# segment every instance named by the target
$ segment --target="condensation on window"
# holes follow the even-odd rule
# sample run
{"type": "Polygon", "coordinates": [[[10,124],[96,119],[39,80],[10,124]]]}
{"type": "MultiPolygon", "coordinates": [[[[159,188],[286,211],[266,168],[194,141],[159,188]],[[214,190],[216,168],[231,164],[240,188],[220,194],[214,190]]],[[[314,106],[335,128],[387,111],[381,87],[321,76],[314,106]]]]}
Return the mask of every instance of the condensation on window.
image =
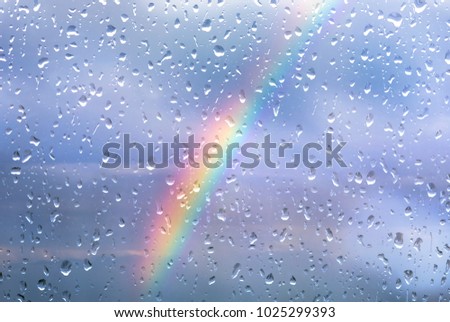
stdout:
{"type": "Polygon", "coordinates": [[[450,2],[445,0],[370,2],[347,0],[294,1],[280,0],[231,1],[227,0],[46,1],[26,0],[0,3],[0,301],[449,301],[450,248],[449,244],[450,182],[449,150],[450,2]]]}

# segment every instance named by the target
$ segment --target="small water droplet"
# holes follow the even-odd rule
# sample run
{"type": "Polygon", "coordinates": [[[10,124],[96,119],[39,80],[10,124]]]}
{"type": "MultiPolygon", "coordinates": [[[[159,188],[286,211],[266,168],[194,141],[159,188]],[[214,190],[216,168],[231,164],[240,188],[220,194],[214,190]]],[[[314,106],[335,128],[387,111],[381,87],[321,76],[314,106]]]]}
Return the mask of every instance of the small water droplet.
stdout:
{"type": "Polygon", "coordinates": [[[175,22],[174,23],[174,28],[177,29],[180,27],[181,22],[180,22],[179,18],[176,18],[175,22]]]}
{"type": "Polygon", "coordinates": [[[220,57],[224,56],[225,52],[224,48],[222,46],[218,45],[216,45],[213,50],[216,57],[220,57]]]}
{"type": "Polygon", "coordinates": [[[376,183],[376,181],[375,172],[373,171],[369,171],[369,172],[366,177],[366,181],[368,185],[372,185],[376,183]]]}
{"type": "Polygon", "coordinates": [[[40,291],[44,291],[46,287],[47,282],[46,281],[45,279],[40,279],[37,283],[37,287],[40,291]]]}
{"type": "Polygon", "coordinates": [[[289,282],[291,286],[292,284],[294,287],[297,283],[296,278],[293,276],[292,275],[289,282]]]}
{"type": "Polygon", "coordinates": [[[60,270],[61,274],[65,276],[67,276],[71,273],[72,269],[72,265],[71,261],[67,260],[64,260],[61,265],[60,270]]]}
{"type": "Polygon", "coordinates": [[[405,209],[405,212],[404,213],[406,217],[408,217],[412,215],[412,210],[411,206],[407,206],[405,209]]]}
{"type": "Polygon", "coordinates": [[[81,107],[85,107],[87,104],[88,99],[87,98],[85,95],[83,95],[79,98],[78,102],[81,107]]]}
{"type": "Polygon", "coordinates": [[[427,5],[426,1],[424,0],[415,0],[414,3],[414,9],[416,13],[421,13],[426,9],[427,5]]]}
{"type": "Polygon", "coordinates": [[[372,126],[374,122],[374,118],[373,114],[369,113],[366,118],[366,127],[368,127],[368,128],[372,126]]]}
{"type": "Polygon", "coordinates": [[[225,121],[230,128],[235,126],[235,122],[233,118],[231,116],[227,116],[225,120],[225,121]]]}
{"type": "Polygon", "coordinates": [[[42,69],[49,63],[49,59],[46,57],[42,57],[44,58],[39,59],[38,63],[38,67],[41,69],[42,69]]]}
{"type": "Polygon", "coordinates": [[[316,77],[316,73],[314,68],[310,68],[307,72],[306,76],[307,74],[307,76],[310,80],[314,80],[316,77]]]}
{"type": "Polygon", "coordinates": [[[112,37],[116,34],[117,28],[112,25],[108,25],[107,27],[106,34],[107,36],[112,37]]]}
{"type": "Polygon", "coordinates": [[[79,34],[76,27],[77,26],[71,25],[67,27],[66,32],[67,37],[71,37],[78,36],[79,34]]]}
{"type": "Polygon", "coordinates": [[[239,275],[241,268],[241,267],[240,263],[236,263],[233,268],[231,276],[232,279],[234,279],[239,275]]]}
{"type": "Polygon", "coordinates": [[[175,180],[173,176],[171,175],[167,175],[166,179],[166,183],[168,186],[172,186],[175,182],[175,180]]]}
{"type": "Polygon", "coordinates": [[[399,28],[401,25],[403,21],[402,15],[401,14],[397,12],[392,12],[394,13],[390,13],[387,18],[387,21],[391,23],[397,28],[399,28]]]}
{"type": "Polygon", "coordinates": [[[274,277],[272,273],[269,273],[265,278],[265,283],[266,285],[270,285],[273,284],[274,280],[274,277]]]}
{"type": "Polygon", "coordinates": [[[12,167],[10,173],[12,174],[10,175],[20,176],[21,174],[21,168],[19,167],[12,167]]]}
{"type": "Polygon", "coordinates": [[[395,285],[396,289],[400,289],[402,287],[402,283],[400,279],[398,279],[397,278],[396,283],[395,285]]]}
{"type": "Polygon", "coordinates": [[[398,233],[397,231],[396,236],[394,240],[394,244],[396,248],[401,249],[403,246],[403,233],[399,232],[398,233]]]}
{"type": "Polygon", "coordinates": [[[412,270],[405,270],[404,273],[404,277],[406,284],[410,284],[413,278],[413,274],[414,275],[412,270]]]}
{"type": "Polygon", "coordinates": [[[288,208],[284,207],[281,212],[281,220],[286,221],[290,218],[290,214],[288,208]]]}
{"type": "Polygon", "coordinates": [[[240,90],[239,95],[239,99],[242,104],[245,103],[246,99],[246,96],[244,90],[240,90]]]}
{"type": "Polygon", "coordinates": [[[88,271],[92,269],[92,264],[89,259],[84,259],[83,264],[83,269],[86,271],[88,271]]]}
{"type": "Polygon", "coordinates": [[[205,19],[201,27],[201,30],[205,32],[210,32],[212,28],[212,23],[210,19],[205,19]]]}
{"type": "Polygon", "coordinates": [[[421,250],[421,246],[423,242],[423,241],[420,237],[415,240],[417,241],[415,241],[413,246],[416,251],[420,251],[421,250]]]}

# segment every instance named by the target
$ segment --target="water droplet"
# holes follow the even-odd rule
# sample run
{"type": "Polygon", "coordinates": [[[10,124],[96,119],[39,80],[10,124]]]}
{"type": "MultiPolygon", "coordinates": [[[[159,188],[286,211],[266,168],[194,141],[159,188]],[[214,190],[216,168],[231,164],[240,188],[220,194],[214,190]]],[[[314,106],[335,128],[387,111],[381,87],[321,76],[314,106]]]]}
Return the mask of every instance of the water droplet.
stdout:
{"type": "Polygon", "coordinates": [[[205,19],[201,27],[201,30],[206,32],[210,32],[212,28],[211,24],[212,24],[211,20],[209,19],[205,19]]]}
{"type": "Polygon", "coordinates": [[[410,284],[412,280],[414,275],[412,270],[405,270],[404,273],[404,277],[406,284],[410,284]]]}
{"type": "Polygon", "coordinates": [[[42,69],[49,63],[49,59],[46,57],[42,57],[44,58],[39,59],[38,63],[38,67],[41,69],[42,69]]]}
{"type": "Polygon", "coordinates": [[[111,129],[113,128],[113,124],[111,119],[110,118],[106,118],[105,121],[105,126],[107,129],[111,129]]]}
{"type": "Polygon", "coordinates": [[[60,270],[61,274],[65,276],[67,276],[71,273],[72,269],[72,265],[71,261],[67,260],[64,260],[61,265],[60,270]]]}
{"type": "Polygon", "coordinates": [[[405,209],[405,213],[404,211],[405,216],[409,217],[410,216],[412,215],[412,210],[411,206],[407,206],[405,209]]]}
{"type": "Polygon", "coordinates": [[[222,46],[218,45],[216,45],[213,50],[216,57],[220,57],[224,56],[225,52],[224,48],[222,46]]]}
{"type": "Polygon", "coordinates": [[[252,232],[250,235],[250,244],[253,245],[255,244],[258,239],[258,237],[255,232],[252,232]]]}
{"type": "Polygon", "coordinates": [[[40,141],[37,137],[33,136],[31,136],[30,138],[30,142],[29,140],[30,144],[31,144],[37,147],[38,145],[39,147],[40,141]]]}
{"type": "Polygon", "coordinates": [[[225,120],[225,121],[230,128],[234,127],[235,126],[235,122],[234,120],[231,116],[227,116],[225,120]]]}
{"type": "Polygon", "coordinates": [[[396,236],[394,240],[394,244],[396,248],[401,249],[403,246],[403,233],[399,232],[398,233],[397,231],[396,236]]]}
{"type": "Polygon", "coordinates": [[[179,18],[176,18],[175,22],[174,23],[174,28],[177,29],[180,27],[181,22],[180,22],[179,18]]]}
{"type": "Polygon", "coordinates": [[[403,19],[401,14],[396,12],[395,12],[388,15],[387,21],[391,23],[397,28],[399,28],[401,26],[403,19]]]}
{"type": "Polygon", "coordinates": [[[420,237],[415,240],[417,241],[415,241],[413,246],[416,251],[420,251],[421,250],[421,246],[423,242],[423,241],[420,237]]]}
{"type": "Polygon", "coordinates": [[[416,13],[421,13],[426,9],[427,5],[426,1],[424,0],[415,0],[414,3],[414,9],[416,13]]]}
{"type": "Polygon", "coordinates": [[[377,256],[379,260],[383,263],[383,265],[387,266],[389,265],[389,261],[382,252],[381,254],[377,254],[379,255],[377,256]]]}
{"type": "Polygon", "coordinates": [[[21,174],[21,168],[19,167],[12,167],[10,173],[12,174],[10,175],[20,176],[21,174]]]}
{"type": "Polygon", "coordinates": [[[289,282],[291,286],[292,284],[294,287],[297,283],[296,278],[293,276],[292,275],[289,282]]]}
{"type": "Polygon", "coordinates": [[[76,27],[77,26],[71,25],[67,27],[66,32],[67,37],[71,37],[78,36],[79,34],[76,27]]]}
{"type": "Polygon", "coordinates": [[[290,214],[288,208],[284,207],[281,212],[281,220],[286,221],[290,218],[290,214]]]}
{"type": "Polygon", "coordinates": [[[226,213],[224,209],[222,208],[220,208],[217,213],[216,216],[219,220],[225,222],[227,218],[226,217],[226,213]]]}
{"type": "Polygon", "coordinates": [[[372,185],[376,183],[376,181],[375,172],[373,171],[369,171],[369,172],[366,177],[366,181],[368,185],[372,185]]]}
{"type": "Polygon", "coordinates": [[[400,279],[397,279],[395,284],[395,288],[398,289],[400,289],[402,287],[402,283],[400,279]]]}
{"type": "Polygon", "coordinates": [[[171,51],[167,51],[163,56],[161,60],[161,63],[167,60],[171,60],[172,58],[172,53],[171,51]]]}
{"type": "Polygon", "coordinates": [[[40,279],[37,283],[37,287],[40,291],[44,291],[46,287],[47,282],[46,281],[45,279],[40,279]]]}
{"type": "Polygon", "coordinates": [[[274,277],[272,273],[268,274],[265,278],[265,283],[266,285],[270,285],[273,284],[274,280],[274,277]]]}
{"type": "Polygon", "coordinates": [[[112,37],[116,34],[117,28],[112,25],[108,25],[107,27],[106,34],[107,36],[112,37]]]}
{"type": "Polygon", "coordinates": [[[88,100],[86,96],[84,95],[83,95],[79,98],[78,102],[81,107],[85,107],[87,104],[88,100]]]}
{"type": "Polygon", "coordinates": [[[240,90],[239,95],[239,99],[242,104],[245,103],[246,99],[246,96],[244,90],[240,90]]]}
{"type": "Polygon", "coordinates": [[[83,269],[86,271],[88,271],[92,269],[92,263],[88,260],[90,259],[84,259],[83,264],[83,269]]]}
{"type": "Polygon", "coordinates": [[[429,198],[434,198],[436,195],[436,187],[434,183],[428,183],[427,186],[427,194],[429,198]]]}
{"type": "Polygon", "coordinates": [[[310,80],[314,80],[316,77],[315,69],[314,68],[310,68],[307,72],[306,76],[307,74],[307,76],[310,80]]]}
{"type": "Polygon", "coordinates": [[[25,163],[29,161],[32,157],[32,152],[29,150],[25,150],[24,153],[24,155],[21,162],[24,164],[25,163]]]}
{"type": "Polygon", "coordinates": [[[334,123],[334,122],[336,119],[336,117],[334,113],[330,113],[327,118],[327,120],[330,124],[334,123]]]}
{"type": "Polygon", "coordinates": [[[175,180],[172,175],[167,175],[166,179],[166,183],[168,186],[172,186],[175,182],[175,180]]]}
{"type": "Polygon", "coordinates": [[[236,263],[233,268],[231,275],[232,280],[233,279],[237,278],[238,274],[239,275],[241,268],[241,267],[240,263],[236,263]]]}
{"type": "Polygon", "coordinates": [[[366,118],[366,127],[368,127],[368,128],[372,126],[374,122],[374,118],[373,114],[369,113],[366,118]]]}

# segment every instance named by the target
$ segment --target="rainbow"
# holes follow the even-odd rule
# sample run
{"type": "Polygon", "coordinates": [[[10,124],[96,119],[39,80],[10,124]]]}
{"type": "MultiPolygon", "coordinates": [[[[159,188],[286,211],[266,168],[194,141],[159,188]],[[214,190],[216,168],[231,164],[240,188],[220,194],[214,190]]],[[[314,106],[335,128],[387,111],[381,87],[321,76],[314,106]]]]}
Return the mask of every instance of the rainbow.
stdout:
{"type": "MultiPolygon", "coordinates": [[[[163,285],[163,280],[170,270],[171,264],[181,252],[193,229],[193,221],[200,216],[206,203],[208,193],[212,191],[224,172],[223,166],[216,169],[209,169],[201,165],[198,169],[190,168],[180,169],[175,179],[175,185],[166,187],[160,196],[156,214],[151,219],[150,227],[151,231],[147,254],[141,266],[144,270],[144,286],[151,289],[157,284],[163,285]]],[[[258,65],[258,70],[266,71],[265,75],[260,75],[260,92],[245,100],[236,98],[234,103],[223,108],[233,121],[221,119],[217,122],[214,118],[203,128],[204,137],[203,142],[215,142],[225,146],[229,142],[240,142],[243,137],[242,133],[248,124],[252,124],[265,105],[265,98],[273,90],[266,78],[279,79],[291,68],[289,56],[268,66],[269,59],[259,62],[267,66],[258,65]]],[[[305,19],[302,26],[304,32],[300,35],[285,41],[285,48],[273,48],[279,52],[289,50],[294,54],[304,47],[309,35],[308,31],[317,31],[328,16],[335,13],[334,5],[343,0],[323,0],[319,4],[306,1],[302,3],[302,7],[297,9],[302,12],[305,19]]]]}

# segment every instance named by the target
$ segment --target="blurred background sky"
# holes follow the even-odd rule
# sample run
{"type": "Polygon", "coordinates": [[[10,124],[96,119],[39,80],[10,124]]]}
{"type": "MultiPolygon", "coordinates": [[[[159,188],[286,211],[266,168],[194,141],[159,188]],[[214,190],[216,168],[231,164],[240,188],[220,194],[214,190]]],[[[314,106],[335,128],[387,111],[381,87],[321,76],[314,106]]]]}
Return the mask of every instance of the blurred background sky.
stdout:
{"type": "Polygon", "coordinates": [[[450,4],[449,0],[364,2],[348,0],[298,1],[257,0],[253,1],[90,1],[7,1],[0,5],[0,250],[0,297],[2,301],[278,301],[449,301],[450,242],[448,224],[450,205],[449,126],[450,4]],[[187,223],[185,241],[166,266],[153,255],[161,229],[156,224],[164,190],[172,193],[181,187],[180,169],[101,169],[103,144],[122,141],[125,132],[140,143],[170,141],[175,134],[204,137],[206,129],[230,126],[230,116],[246,141],[261,142],[268,133],[275,142],[323,143],[326,132],[347,143],[341,154],[349,167],[287,168],[224,169],[199,197],[202,205],[192,222],[187,223]],[[234,118],[232,105],[245,112],[241,119],[234,118]],[[158,277],[150,272],[157,265],[164,265],[158,277]]]}

